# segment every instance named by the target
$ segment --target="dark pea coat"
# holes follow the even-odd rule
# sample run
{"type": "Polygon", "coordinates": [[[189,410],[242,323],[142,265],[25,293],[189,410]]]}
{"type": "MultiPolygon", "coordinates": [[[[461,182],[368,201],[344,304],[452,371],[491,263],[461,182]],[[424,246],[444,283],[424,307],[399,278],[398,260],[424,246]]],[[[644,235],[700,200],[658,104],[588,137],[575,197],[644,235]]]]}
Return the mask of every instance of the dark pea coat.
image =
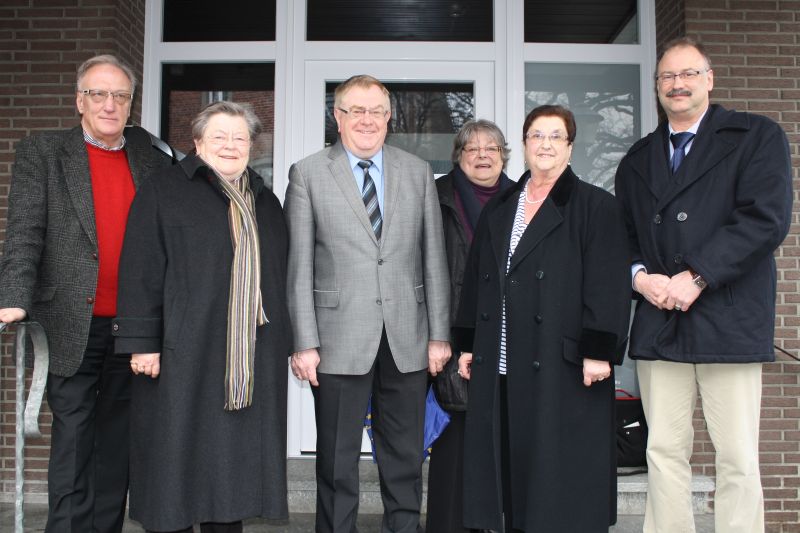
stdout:
{"type": "Polygon", "coordinates": [[[632,260],[644,264],[648,272],[671,276],[691,268],[709,283],[687,313],[662,311],[642,299],[638,302],[631,333],[630,353],[633,358],[698,363],[743,363],[775,360],[773,344],[776,284],[776,267],[773,253],[787,234],[791,219],[792,194],[790,156],[786,135],[778,124],[763,116],[727,110],[717,105],[711,105],[702,121],[690,150],[674,177],[669,170],[668,129],[666,122],[633,146],[619,165],[616,178],[616,193],[625,213],[632,260]]]}
{"type": "Polygon", "coordinates": [[[492,199],[484,208],[468,259],[454,339],[457,349],[473,353],[465,446],[465,525],[472,528],[501,530],[502,503],[499,423],[498,350],[503,298],[507,315],[507,394],[510,478],[514,528],[535,533],[580,533],[605,532],[616,519],[616,474],[613,377],[585,388],[581,369],[584,357],[620,363],[624,353],[630,305],[630,265],[622,213],[611,194],[579,180],[568,166],[525,231],[506,271],[510,236],[520,191],[529,177],[524,175],[516,186],[492,199]]]}
{"type": "Polygon", "coordinates": [[[130,516],[149,530],[168,531],[182,529],[199,522],[229,522],[254,517],[287,518],[286,435],[287,360],[291,345],[291,331],[285,299],[286,285],[287,232],[281,205],[257,174],[250,170],[250,182],[254,197],[261,257],[261,288],[268,324],[257,328],[253,404],[239,411],[224,411],[224,385],[226,350],[226,332],[231,264],[233,253],[228,218],[229,201],[207,167],[196,155],[189,155],[178,165],[159,174],[140,189],[132,204],[120,265],[118,316],[113,325],[118,353],[161,352],[161,374],[156,380],[142,374],[133,378],[131,446],[130,516]]]}

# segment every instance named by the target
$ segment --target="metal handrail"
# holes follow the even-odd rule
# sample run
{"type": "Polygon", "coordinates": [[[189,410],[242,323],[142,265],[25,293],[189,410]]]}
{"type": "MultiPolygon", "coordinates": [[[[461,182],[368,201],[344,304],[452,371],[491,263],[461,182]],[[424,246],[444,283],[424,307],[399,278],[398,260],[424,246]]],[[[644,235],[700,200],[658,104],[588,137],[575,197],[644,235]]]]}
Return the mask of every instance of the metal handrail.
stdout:
{"type": "MultiPolygon", "coordinates": [[[[24,498],[24,446],[26,437],[41,437],[38,420],[47,379],[49,360],[49,347],[43,327],[36,321],[21,321],[16,323],[15,351],[16,355],[16,424],[15,459],[15,533],[23,533],[24,512],[23,508],[24,498]],[[34,360],[31,387],[26,401],[25,394],[25,366],[26,336],[30,337],[33,346],[34,360]]],[[[0,334],[5,328],[7,323],[0,323],[0,334]]]]}

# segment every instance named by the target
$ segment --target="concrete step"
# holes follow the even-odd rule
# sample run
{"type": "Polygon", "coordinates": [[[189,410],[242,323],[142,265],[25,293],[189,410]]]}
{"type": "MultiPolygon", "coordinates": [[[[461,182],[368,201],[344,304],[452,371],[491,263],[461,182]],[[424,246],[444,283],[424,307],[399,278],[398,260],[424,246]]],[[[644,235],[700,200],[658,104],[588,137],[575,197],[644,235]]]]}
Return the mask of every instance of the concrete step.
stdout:
{"type": "MultiPolygon", "coordinates": [[[[314,513],[316,496],[315,471],[315,461],[313,457],[288,459],[288,488],[289,508],[291,513],[314,513]]],[[[647,486],[647,475],[643,473],[618,477],[618,515],[644,515],[647,486]]],[[[361,484],[359,512],[365,514],[382,514],[382,507],[377,467],[368,457],[359,463],[361,484]]],[[[695,514],[707,514],[712,513],[710,506],[710,495],[715,487],[713,479],[707,476],[695,475],[692,482],[693,508],[695,514]]],[[[427,490],[427,461],[423,466],[424,489],[427,490]]],[[[423,513],[426,512],[426,494],[423,494],[423,513]]],[[[620,472],[629,472],[635,469],[620,469],[620,472]]]]}

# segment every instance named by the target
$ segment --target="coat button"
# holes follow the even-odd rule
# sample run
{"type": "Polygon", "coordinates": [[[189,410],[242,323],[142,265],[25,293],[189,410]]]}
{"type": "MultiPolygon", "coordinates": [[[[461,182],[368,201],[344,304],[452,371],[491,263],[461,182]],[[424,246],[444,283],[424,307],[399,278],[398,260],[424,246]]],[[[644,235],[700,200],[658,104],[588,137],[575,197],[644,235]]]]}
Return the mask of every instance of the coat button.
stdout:
{"type": "Polygon", "coordinates": [[[484,321],[488,321],[489,319],[489,314],[487,313],[482,313],[481,315],[481,319],[484,321]]]}
{"type": "Polygon", "coordinates": [[[518,280],[514,279],[511,279],[510,282],[511,285],[516,285],[518,284],[518,280]]]}
{"type": "Polygon", "coordinates": [[[683,262],[683,258],[682,254],[675,254],[673,258],[674,263],[677,264],[682,264],[683,262]]]}
{"type": "Polygon", "coordinates": [[[662,223],[662,218],[660,214],[656,214],[653,219],[653,223],[657,225],[662,223]]]}
{"type": "Polygon", "coordinates": [[[544,277],[544,273],[542,270],[538,270],[535,274],[535,277],[539,280],[543,279],[544,277]]]}
{"type": "Polygon", "coordinates": [[[541,365],[539,361],[534,361],[532,365],[534,370],[537,371],[539,370],[541,365]]]}
{"type": "Polygon", "coordinates": [[[489,281],[490,277],[491,276],[487,273],[485,273],[483,274],[483,278],[485,281],[489,281]]]}
{"type": "Polygon", "coordinates": [[[541,324],[543,321],[543,320],[542,316],[537,314],[538,315],[535,315],[534,319],[537,324],[541,324]]]}
{"type": "Polygon", "coordinates": [[[95,260],[99,259],[98,258],[98,254],[99,253],[96,252],[92,253],[92,258],[95,260]]]}
{"type": "Polygon", "coordinates": [[[117,323],[113,324],[112,329],[114,331],[119,331],[119,324],[115,324],[117,323]]]}
{"type": "Polygon", "coordinates": [[[687,213],[683,212],[679,212],[676,217],[677,221],[682,222],[686,221],[688,217],[687,213]]]}
{"type": "Polygon", "coordinates": [[[86,301],[88,305],[89,304],[93,304],[95,300],[94,299],[93,297],[87,297],[86,301]]]}
{"type": "Polygon", "coordinates": [[[381,304],[382,306],[382,302],[381,299],[377,299],[376,298],[375,303],[380,306],[381,304]]]}
{"type": "Polygon", "coordinates": [[[482,364],[483,360],[482,356],[478,355],[475,355],[473,359],[473,363],[478,364],[482,364]]]}
{"type": "Polygon", "coordinates": [[[379,259],[378,261],[378,265],[382,265],[384,262],[384,260],[383,259],[379,259]]]}

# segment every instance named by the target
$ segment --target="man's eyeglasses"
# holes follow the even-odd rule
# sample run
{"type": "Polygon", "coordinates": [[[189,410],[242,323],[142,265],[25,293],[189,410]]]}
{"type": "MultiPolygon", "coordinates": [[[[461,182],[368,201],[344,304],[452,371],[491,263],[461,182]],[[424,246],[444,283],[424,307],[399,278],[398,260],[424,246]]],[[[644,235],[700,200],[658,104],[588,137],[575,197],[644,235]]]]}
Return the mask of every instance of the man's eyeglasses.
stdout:
{"type": "Polygon", "coordinates": [[[690,82],[696,80],[700,74],[711,71],[708,69],[702,70],[692,69],[686,70],[679,73],[665,72],[656,76],[655,80],[663,85],[668,85],[674,83],[677,77],[686,82],[690,82]]]}
{"type": "Polygon", "coordinates": [[[250,138],[239,135],[230,136],[222,133],[216,133],[205,138],[209,144],[219,147],[227,145],[228,142],[232,140],[233,144],[240,148],[244,148],[250,145],[251,141],[250,138]]]}
{"type": "Polygon", "coordinates": [[[104,90],[92,89],[79,90],[80,93],[88,96],[94,103],[99,104],[104,103],[110,95],[116,104],[121,105],[125,105],[131,102],[133,95],[132,93],[122,91],[112,92],[104,90]]]}
{"type": "Polygon", "coordinates": [[[339,111],[344,113],[353,119],[361,120],[368,114],[375,120],[382,120],[387,115],[388,111],[381,107],[369,110],[363,107],[357,106],[353,106],[348,110],[338,107],[339,111]]]}
{"type": "Polygon", "coordinates": [[[487,156],[494,156],[500,154],[502,150],[500,146],[494,145],[484,147],[470,146],[463,147],[462,152],[466,154],[470,158],[478,156],[482,150],[487,156]]]}
{"type": "Polygon", "coordinates": [[[535,131],[526,133],[525,138],[532,141],[535,144],[542,144],[547,139],[549,139],[552,145],[560,145],[568,142],[568,137],[564,133],[556,131],[548,135],[540,131],[535,131]]]}

